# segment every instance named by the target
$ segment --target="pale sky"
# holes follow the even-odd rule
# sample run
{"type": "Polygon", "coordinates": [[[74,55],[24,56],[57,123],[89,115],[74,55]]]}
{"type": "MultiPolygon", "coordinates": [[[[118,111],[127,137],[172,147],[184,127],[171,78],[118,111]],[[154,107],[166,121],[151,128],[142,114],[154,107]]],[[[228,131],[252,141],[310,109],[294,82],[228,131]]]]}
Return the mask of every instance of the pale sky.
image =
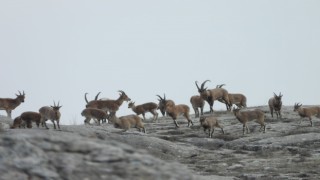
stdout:
{"type": "MultiPolygon", "coordinates": [[[[53,104],[53,99],[63,105],[62,110],[61,124],[83,124],[83,118],[80,114],[85,106],[84,93],[88,92],[89,101],[101,90],[100,98],[118,99],[118,90],[123,90],[137,104],[148,102],[158,102],[156,95],[166,93],[167,98],[173,100],[178,104],[188,104],[191,109],[190,96],[198,94],[194,81],[202,82],[207,79],[212,81],[207,83],[207,88],[213,88],[218,84],[226,84],[225,88],[231,93],[242,93],[247,96],[248,106],[267,105],[268,99],[275,93],[283,92],[283,105],[293,105],[296,101],[306,105],[320,104],[319,68],[320,64],[320,0],[219,0],[163,0],[159,1],[141,0],[92,0],[88,1],[76,0],[0,0],[0,78],[1,82],[0,97],[15,98],[14,94],[24,90],[26,94],[25,102],[15,109],[12,114],[14,118],[25,111],[37,111],[40,107],[53,104]]],[[[118,112],[119,116],[133,113],[125,101],[118,112]]],[[[213,108],[220,110],[226,107],[217,101],[213,108]]],[[[209,111],[209,106],[205,104],[205,111],[209,111]]],[[[0,111],[0,115],[6,115],[5,111],[0,111]]]]}

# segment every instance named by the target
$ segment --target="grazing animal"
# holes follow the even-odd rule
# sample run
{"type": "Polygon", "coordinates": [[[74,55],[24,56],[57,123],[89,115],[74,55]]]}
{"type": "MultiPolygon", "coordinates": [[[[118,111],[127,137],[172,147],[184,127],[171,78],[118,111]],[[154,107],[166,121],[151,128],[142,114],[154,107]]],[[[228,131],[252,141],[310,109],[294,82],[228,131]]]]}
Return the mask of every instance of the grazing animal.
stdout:
{"type": "Polygon", "coordinates": [[[7,114],[7,115],[10,119],[11,117],[12,110],[13,110],[23,102],[24,102],[25,98],[25,95],[24,90],[22,94],[19,90],[18,92],[20,93],[15,95],[18,96],[14,99],[10,98],[0,98],[0,110],[5,110],[7,114]]]}
{"type": "Polygon", "coordinates": [[[177,105],[172,101],[166,100],[165,95],[163,99],[161,96],[157,95],[160,98],[159,102],[160,100],[159,104],[164,107],[165,111],[173,120],[176,127],[178,128],[179,126],[176,121],[176,120],[179,115],[183,115],[188,121],[188,127],[190,127],[190,123],[193,125],[192,119],[191,121],[189,113],[190,113],[190,108],[186,105],[183,104],[177,105]]]}
{"type": "Polygon", "coordinates": [[[275,111],[276,116],[277,114],[277,119],[280,118],[280,119],[282,118],[281,114],[282,102],[282,96],[283,96],[280,91],[280,94],[278,95],[277,96],[274,92],[274,97],[270,98],[268,102],[269,107],[272,118],[273,118],[273,111],[275,111]]]}
{"type": "Polygon", "coordinates": [[[228,91],[226,89],[218,87],[219,88],[211,89],[207,90],[207,88],[204,88],[205,83],[211,80],[205,80],[201,85],[201,87],[198,86],[197,81],[195,83],[199,93],[200,93],[201,98],[207,101],[210,106],[210,112],[213,113],[213,105],[215,100],[219,100],[220,99],[230,106],[231,106],[230,103],[228,95],[228,91]]]}
{"type": "Polygon", "coordinates": [[[42,126],[45,126],[47,130],[48,129],[49,129],[46,124],[46,121],[50,119],[54,126],[54,129],[56,129],[55,120],[57,123],[58,128],[60,131],[60,127],[59,123],[61,115],[60,111],[59,111],[62,106],[59,106],[59,101],[57,105],[56,105],[54,101],[54,106],[47,106],[41,107],[39,110],[40,115],[41,113],[41,120],[42,126]]]}
{"type": "Polygon", "coordinates": [[[240,111],[240,109],[233,108],[233,112],[236,117],[243,125],[243,136],[245,133],[245,128],[248,134],[249,133],[249,129],[247,124],[248,122],[253,120],[257,120],[257,124],[258,122],[261,126],[260,131],[263,129],[264,134],[266,130],[266,126],[264,121],[265,119],[265,117],[264,112],[258,109],[257,109],[250,111],[240,111]]]}
{"type": "Polygon", "coordinates": [[[205,133],[208,128],[209,130],[209,138],[212,138],[212,134],[214,133],[214,127],[216,127],[220,128],[223,134],[224,134],[224,130],[223,130],[222,126],[219,125],[217,118],[211,116],[209,117],[201,116],[200,119],[200,124],[204,129],[204,131],[205,133]]]}
{"type": "Polygon", "coordinates": [[[153,121],[157,120],[158,116],[158,113],[156,111],[158,107],[158,105],[156,103],[150,102],[139,105],[137,105],[136,107],[135,102],[129,102],[128,107],[129,108],[130,108],[138,115],[142,114],[144,120],[146,119],[145,116],[146,113],[149,112],[153,115],[153,121]]]}
{"type": "Polygon", "coordinates": [[[10,127],[13,129],[18,127],[21,128],[21,126],[26,125],[28,129],[29,128],[32,128],[32,122],[35,122],[37,126],[38,127],[39,127],[41,120],[41,116],[38,112],[26,111],[28,112],[24,112],[19,116],[15,118],[12,126],[10,127]]]}
{"type": "Polygon", "coordinates": [[[199,117],[201,113],[202,116],[203,114],[203,110],[205,103],[205,102],[199,95],[195,95],[190,98],[190,102],[195,112],[195,117],[199,117]],[[199,109],[200,107],[200,111],[199,113],[199,109]]]}
{"type": "Polygon", "coordinates": [[[94,119],[95,122],[99,125],[100,125],[100,121],[105,122],[108,116],[108,114],[106,112],[100,109],[92,108],[88,108],[84,109],[81,113],[81,115],[85,117],[84,123],[86,124],[90,124],[90,120],[93,119],[94,119]]]}
{"type": "Polygon", "coordinates": [[[94,108],[103,110],[110,113],[116,113],[119,109],[119,108],[122,104],[124,101],[128,101],[127,102],[131,100],[126,94],[125,92],[120,90],[120,95],[118,99],[116,100],[112,100],[108,99],[104,100],[100,99],[101,100],[97,100],[99,93],[97,95],[95,99],[89,102],[86,97],[87,92],[86,94],[85,92],[85,100],[87,103],[86,108],[94,108]]]}
{"type": "Polygon", "coordinates": [[[302,121],[303,119],[303,118],[307,117],[309,119],[311,126],[313,126],[312,117],[313,116],[317,116],[315,117],[320,118],[320,107],[307,107],[301,108],[302,104],[296,103],[295,102],[294,108],[294,112],[298,112],[299,116],[300,114],[301,119],[299,123],[300,125],[302,121]]]}
{"type": "Polygon", "coordinates": [[[108,120],[113,123],[115,128],[124,129],[125,132],[131,128],[135,128],[139,129],[140,133],[142,130],[145,134],[146,132],[146,130],[143,123],[141,119],[138,115],[133,115],[135,114],[130,115],[122,116],[118,118],[114,113],[113,113],[109,115],[108,120]]]}
{"type": "MultiPolygon", "coordinates": [[[[22,120],[20,116],[19,116],[15,118],[13,122],[13,126],[12,124],[11,129],[14,129],[19,127],[20,129],[23,125],[24,124],[25,125],[22,120]]],[[[25,129],[25,126],[24,127],[25,129]]]]}
{"type": "Polygon", "coordinates": [[[247,106],[246,101],[247,103],[247,99],[245,95],[239,93],[235,94],[233,94],[229,93],[228,95],[230,103],[230,105],[226,103],[223,99],[218,99],[218,101],[219,101],[226,104],[226,106],[227,110],[231,110],[232,106],[235,105],[239,108],[246,108],[247,106]]]}

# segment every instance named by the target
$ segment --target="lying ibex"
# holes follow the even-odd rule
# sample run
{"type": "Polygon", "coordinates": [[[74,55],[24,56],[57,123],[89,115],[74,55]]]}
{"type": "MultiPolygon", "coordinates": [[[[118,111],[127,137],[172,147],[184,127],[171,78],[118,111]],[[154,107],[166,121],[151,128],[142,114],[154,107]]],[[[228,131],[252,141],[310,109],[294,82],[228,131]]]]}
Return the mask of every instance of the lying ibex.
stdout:
{"type": "Polygon", "coordinates": [[[54,129],[56,129],[55,121],[57,121],[57,125],[59,130],[60,130],[59,122],[60,120],[61,114],[59,110],[62,106],[59,106],[59,101],[57,105],[56,105],[54,101],[54,106],[45,106],[40,108],[39,111],[39,112],[41,116],[41,120],[42,126],[45,126],[47,130],[48,129],[49,129],[46,124],[46,121],[50,119],[54,126],[54,129]]]}
{"type": "Polygon", "coordinates": [[[165,95],[163,99],[161,96],[157,95],[160,99],[159,105],[160,103],[163,107],[164,106],[165,111],[174,121],[175,126],[178,128],[179,126],[176,121],[176,120],[179,115],[183,115],[188,121],[188,127],[190,127],[190,122],[193,126],[193,123],[191,119],[190,118],[189,111],[190,113],[190,108],[186,105],[182,104],[178,105],[174,105],[176,104],[171,100],[171,101],[165,99],[165,95]]]}
{"type": "Polygon", "coordinates": [[[119,117],[116,117],[115,113],[111,113],[108,117],[108,120],[113,123],[115,128],[124,129],[124,131],[126,131],[131,128],[135,128],[139,129],[140,133],[142,130],[145,134],[146,132],[146,130],[143,123],[141,119],[138,115],[132,115],[122,116],[118,118],[119,117]]]}
{"type": "Polygon", "coordinates": [[[38,127],[39,127],[41,120],[41,116],[38,112],[26,111],[28,112],[24,112],[19,116],[15,118],[13,124],[11,128],[13,129],[18,127],[20,128],[24,123],[27,127],[28,128],[32,128],[32,122],[35,122],[37,126],[38,127]]]}
{"type": "Polygon", "coordinates": [[[243,124],[243,136],[245,133],[245,128],[248,134],[249,133],[249,129],[247,123],[252,120],[257,120],[256,122],[260,124],[261,126],[259,131],[261,131],[263,129],[264,134],[266,130],[266,126],[264,121],[265,119],[265,117],[264,112],[258,109],[257,109],[250,111],[240,111],[240,109],[237,109],[233,108],[233,110],[234,114],[239,121],[243,124]]]}
{"type": "Polygon", "coordinates": [[[130,108],[138,115],[142,114],[144,121],[145,119],[145,113],[150,112],[153,116],[153,121],[157,120],[158,116],[158,113],[156,111],[158,107],[158,105],[156,103],[150,102],[139,105],[137,105],[136,107],[135,102],[131,102],[128,104],[128,108],[130,108]]]}
{"type": "Polygon", "coordinates": [[[194,95],[196,96],[192,96],[190,99],[190,103],[191,103],[193,108],[195,112],[195,117],[199,117],[201,113],[202,116],[203,114],[203,110],[205,103],[205,101],[198,95],[194,95]],[[199,113],[199,109],[200,107],[200,111],[199,113]]]}
{"type": "Polygon", "coordinates": [[[108,114],[106,112],[100,109],[92,108],[88,108],[84,109],[81,113],[81,115],[85,117],[84,123],[86,124],[90,124],[90,120],[93,119],[94,119],[95,122],[99,125],[100,125],[100,121],[105,122],[108,116],[108,114]]]}
{"type": "Polygon", "coordinates": [[[273,111],[275,111],[276,116],[277,114],[277,120],[280,116],[280,120],[282,118],[281,113],[282,101],[281,99],[283,95],[281,93],[281,91],[279,95],[276,95],[274,92],[274,97],[270,98],[268,102],[269,107],[272,118],[273,118],[273,111]]]}
{"type": "Polygon", "coordinates": [[[299,116],[300,114],[301,119],[299,124],[301,124],[301,123],[303,119],[303,118],[307,117],[309,120],[311,124],[311,126],[313,126],[312,117],[313,116],[317,116],[315,117],[320,118],[320,107],[309,107],[301,108],[302,104],[296,103],[295,102],[294,108],[294,112],[298,112],[299,116]]]}
{"type": "Polygon", "coordinates": [[[88,101],[86,97],[87,92],[85,95],[85,99],[87,103],[86,108],[94,108],[103,110],[110,113],[115,113],[120,109],[118,108],[122,105],[123,101],[130,101],[131,99],[127,96],[125,92],[120,90],[120,97],[116,100],[97,100],[97,98],[99,94],[99,92],[97,96],[96,95],[96,99],[89,102],[88,101]]]}
{"type": "Polygon", "coordinates": [[[229,102],[228,92],[226,89],[218,87],[218,88],[207,90],[207,88],[204,88],[205,83],[211,80],[207,80],[202,83],[200,89],[197,83],[197,80],[195,83],[197,87],[198,91],[203,99],[207,101],[210,106],[210,111],[212,114],[213,110],[213,105],[215,100],[217,100],[222,99],[229,107],[230,105],[230,100],[229,102]]]}
{"type": "Polygon", "coordinates": [[[201,116],[200,119],[200,124],[204,129],[204,131],[205,133],[208,128],[209,130],[209,137],[212,138],[212,135],[214,131],[214,127],[217,127],[221,129],[223,134],[224,134],[224,130],[223,129],[219,124],[217,118],[211,116],[209,117],[201,116]]]}
{"type": "Polygon", "coordinates": [[[10,118],[11,118],[11,114],[12,110],[13,110],[23,102],[24,102],[25,96],[24,90],[22,94],[19,90],[18,93],[19,91],[19,96],[17,93],[16,96],[18,96],[14,99],[10,98],[0,98],[0,110],[5,110],[7,112],[7,116],[10,118]]]}

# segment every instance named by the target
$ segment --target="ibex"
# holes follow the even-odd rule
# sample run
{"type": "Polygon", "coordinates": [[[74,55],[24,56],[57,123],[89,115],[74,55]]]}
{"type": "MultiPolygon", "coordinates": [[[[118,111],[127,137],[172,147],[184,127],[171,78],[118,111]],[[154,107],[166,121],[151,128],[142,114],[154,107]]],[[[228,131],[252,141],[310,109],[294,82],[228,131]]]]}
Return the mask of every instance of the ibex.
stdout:
{"type": "Polygon", "coordinates": [[[18,93],[19,91],[19,96],[17,93],[16,96],[18,96],[14,99],[10,98],[0,98],[0,110],[5,110],[7,112],[7,116],[10,118],[11,118],[11,114],[12,110],[13,110],[23,102],[24,102],[25,96],[24,90],[22,94],[19,90],[18,93]]]}
{"type": "MultiPolygon", "coordinates": [[[[165,103],[161,103],[163,102],[163,99],[167,99],[166,98],[164,93],[164,97],[162,100],[162,97],[160,95],[156,95],[159,97],[158,102],[159,100],[158,108],[163,116],[167,115],[166,114],[165,109],[165,103]]],[[[174,102],[171,100],[166,100],[166,103],[169,104],[174,105],[174,102]]]]}
{"type": "Polygon", "coordinates": [[[205,102],[199,95],[195,95],[190,98],[190,102],[195,112],[195,117],[199,117],[201,113],[202,116],[203,114],[203,110],[205,103],[205,102]],[[199,113],[199,109],[200,107],[200,111],[199,113]]]}
{"type": "Polygon", "coordinates": [[[97,100],[99,93],[97,94],[96,99],[89,102],[88,101],[86,97],[87,92],[85,95],[85,100],[87,103],[86,108],[94,108],[103,110],[110,113],[115,113],[120,109],[118,108],[122,105],[123,101],[127,101],[127,102],[131,100],[126,94],[125,92],[120,90],[120,95],[118,99],[116,100],[97,100]]]}
{"type": "Polygon", "coordinates": [[[262,129],[265,134],[266,128],[265,121],[264,123],[265,117],[264,112],[258,109],[257,109],[250,111],[240,111],[240,109],[237,109],[233,108],[233,110],[234,114],[239,121],[240,122],[243,124],[243,135],[245,134],[245,130],[246,128],[246,132],[249,133],[249,129],[247,124],[248,122],[256,119],[258,121],[255,121],[261,125],[260,130],[261,131],[262,129]]]}
{"type": "Polygon", "coordinates": [[[95,122],[99,125],[100,125],[100,121],[105,122],[107,118],[108,114],[104,111],[100,109],[92,108],[88,108],[84,109],[81,113],[81,115],[85,117],[84,123],[86,124],[90,124],[90,120],[93,119],[94,119],[95,122]]]}
{"type": "Polygon", "coordinates": [[[137,105],[136,107],[135,102],[131,102],[128,104],[128,108],[130,108],[138,115],[142,114],[144,121],[145,119],[145,113],[150,112],[153,116],[153,121],[157,120],[158,116],[158,113],[156,111],[158,107],[158,105],[156,103],[150,102],[139,105],[137,105]]]}
{"type": "Polygon", "coordinates": [[[277,120],[280,116],[280,120],[282,118],[281,113],[282,103],[282,99],[281,101],[283,94],[282,96],[281,91],[279,95],[276,95],[274,92],[274,97],[270,98],[268,102],[269,107],[272,118],[273,118],[273,111],[275,111],[276,116],[277,114],[277,120]]]}
{"type": "Polygon", "coordinates": [[[54,101],[54,106],[45,106],[40,108],[39,111],[39,112],[41,116],[41,120],[42,126],[45,126],[47,130],[48,129],[49,129],[46,124],[46,123],[47,120],[51,120],[54,126],[54,129],[56,129],[56,126],[54,121],[57,121],[57,125],[59,130],[60,130],[59,122],[60,120],[61,114],[59,110],[62,106],[59,106],[59,101],[57,105],[56,105],[54,101]]]}
{"type": "Polygon", "coordinates": [[[223,134],[224,134],[224,130],[223,130],[222,126],[219,125],[217,118],[211,116],[209,117],[201,116],[200,119],[200,124],[204,129],[204,133],[208,128],[209,130],[209,138],[213,138],[212,137],[214,131],[214,127],[216,127],[220,128],[223,134]]]}
{"type": "Polygon", "coordinates": [[[157,95],[160,99],[159,100],[160,102],[158,103],[162,105],[160,106],[164,106],[165,111],[173,120],[176,127],[178,128],[179,126],[176,121],[176,120],[179,115],[183,115],[188,121],[188,127],[190,127],[190,122],[193,126],[193,123],[191,119],[190,118],[189,111],[190,113],[190,108],[186,105],[182,104],[178,105],[174,105],[176,104],[171,100],[166,100],[164,95],[164,98],[161,97],[161,96],[157,95]]]}
{"type": "Polygon", "coordinates": [[[210,111],[212,114],[213,110],[213,105],[215,100],[217,100],[221,99],[229,106],[231,106],[230,103],[228,95],[228,91],[226,89],[218,87],[218,88],[207,90],[207,88],[204,88],[205,83],[211,80],[207,80],[202,83],[200,89],[197,83],[197,80],[195,83],[199,93],[202,98],[207,101],[210,106],[210,111]]]}
{"type": "Polygon", "coordinates": [[[126,131],[130,129],[131,128],[135,128],[139,129],[140,133],[142,130],[145,134],[146,132],[146,130],[143,123],[141,119],[138,115],[133,115],[122,116],[118,118],[119,117],[116,117],[115,113],[110,113],[109,117],[108,115],[108,120],[112,123],[113,123],[115,128],[125,129],[123,130],[126,131]]]}
{"type": "Polygon", "coordinates": [[[299,124],[301,124],[303,118],[307,117],[309,120],[311,124],[312,127],[313,125],[312,120],[312,116],[317,116],[315,117],[320,118],[320,107],[307,107],[301,108],[302,104],[296,103],[295,102],[294,108],[294,112],[298,112],[299,116],[300,114],[301,119],[299,124]]]}

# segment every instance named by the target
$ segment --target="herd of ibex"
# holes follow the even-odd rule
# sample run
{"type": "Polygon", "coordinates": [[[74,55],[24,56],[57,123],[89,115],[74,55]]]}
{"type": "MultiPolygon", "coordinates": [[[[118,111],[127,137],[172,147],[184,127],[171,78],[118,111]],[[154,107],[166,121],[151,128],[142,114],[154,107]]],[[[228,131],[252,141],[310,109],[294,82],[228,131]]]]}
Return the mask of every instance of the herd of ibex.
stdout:
{"type": "MultiPolygon", "coordinates": [[[[114,125],[114,127],[124,129],[125,131],[131,128],[136,128],[145,133],[146,130],[142,121],[146,119],[145,114],[149,112],[153,115],[153,121],[158,120],[158,115],[157,110],[160,110],[163,116],[167,115],[173,119],[174,125],[178,128],[177,118],[182,115],[188,121],[188,127],[194,124],[190,116],[190,109],[188,105],[182,104],[176,104],[173,100],[167,99],[165,95],[162,98],[159,94],[158,104],[152,102],[148,102],[143,104],[137,105],[132,101],[124,91],[119,91],[119,98],[115,100],[107,99],[98,99],[100,92],[96,95],[94,100],[88,101],[86,92],[84,97],[86,102],[85,109],[80,113],[85,118],[84,123],[89,125],[92,118],[98,125],[107,122],[114,125]],[[128,106],[135,114],[125,116],[117,117],[116,113],[124,101],[129,102],[128,106]],[[143,115],[143,119],[138,116],[143,115]]],[[[243,126],[243,134],[249,133],[248,122],[254,120],[261,125],[260,131],[266,132],[265,116],[264,112],[258,109],[252,110],[245,110],[247,107],[247,99],[245,95],[237,93],[235,94],[229,92],[223,88],[224,84],[218,85],[213,89],[209,89],[204,85],[211,80],[206,80],[199,86],[197,81],[195,82],[199,95],[195,95],[190,98],[190,102],[195,113],[195,117],[199,119],[200,124],[205,130],[209,128],[209,137],[213,137],[214,127],[219,127],[224,135],[223,127],[219,125],[218,119],[212,115],[204,115],[203,110],[206,101],[210,107],[210,113],[214,112],[213,107],[214,101],[218,101],[226,105],[226,109],[233,112],[236,118],[243,126]],[[233,107],[234,104],[237,108],[233,107]]],[[[39,127],[41,125],[47,129],[46,121],[51,120],[55,129],[60,129],[59,123],[61,115],[59,110],[62,106],[54,102],[54,106],[45,106],[40,108],[38,112],[26,111],[14,119],[12,128],[24,127],[31,128],[33,122],[39,127]],[[55,123],[57,123],[57,128],[55,123]]],[[[11,112],[25,100],[25,93],[18,92],[16,99],[8,98],[0,98],[0,110],[5,110],[9,118],[11,118],[11,112]]],[[[301,119],[307,117],[310,121],[312,127],[312,116],[320,117],[320,107],[301,107],[301,104],[297,103],[294,106],[294,111],[300,115],[301,119]]],[[[282,102],[282,93],[278,95],[274,93],[274,96],[269,99],[268,103],[271,115],[273,119],[273,112],[275,112],[277,119],[282,118],[281,112],[282,102]]]]}

